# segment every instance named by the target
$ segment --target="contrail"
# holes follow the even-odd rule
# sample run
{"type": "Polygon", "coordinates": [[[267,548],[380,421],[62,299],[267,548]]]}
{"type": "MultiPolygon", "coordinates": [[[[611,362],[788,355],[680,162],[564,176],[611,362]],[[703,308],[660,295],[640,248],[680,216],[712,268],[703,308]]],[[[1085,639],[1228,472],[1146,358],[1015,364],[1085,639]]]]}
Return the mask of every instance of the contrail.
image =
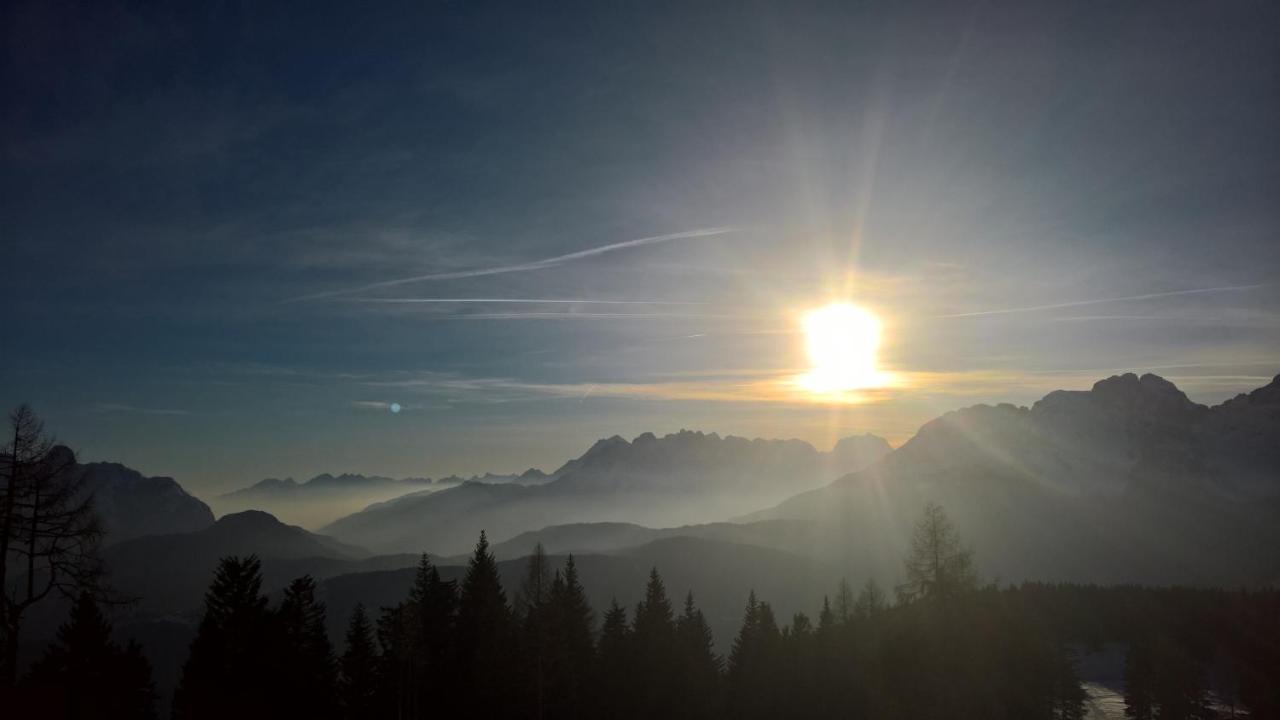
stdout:
{"type": "Polygon", "coordinates": [[[713,227],[634,239],[610,244],[544,259],[518,264],[449,272],[428,274],[383,281],[356,287],[328,291],[292,298],[283,302],[297,302],[351,294],[417,282],[451,280],[544,269],[579,260],[628,248],[686,239],[691,239],[726,234],[737,229],[730,227],[713,227]]]}
{"type": "Polygon", "coordinates": [[[1255,284],[1251,285],[1228,286],[1172,291],[1114,298],[1084,300],[1044,305],[960,313],[936,316],[940,318],[961,318],[1020,313],[1094,305],[1117,302],[1136,301],[1188,295],[1251,290],[1267,287],[1271,284],[1255,284]]]}
{"type": "Polygon", "coordinates": [[[652,300],[612,300],[577,298],[557,299],[522,298],[346,298],[346,302],[366,303],[409,304],[448,304],[463,303],[486,304],[583,304],[606,305],[667,305],[680,306],[703,305],[698,302],[652,300]]]}

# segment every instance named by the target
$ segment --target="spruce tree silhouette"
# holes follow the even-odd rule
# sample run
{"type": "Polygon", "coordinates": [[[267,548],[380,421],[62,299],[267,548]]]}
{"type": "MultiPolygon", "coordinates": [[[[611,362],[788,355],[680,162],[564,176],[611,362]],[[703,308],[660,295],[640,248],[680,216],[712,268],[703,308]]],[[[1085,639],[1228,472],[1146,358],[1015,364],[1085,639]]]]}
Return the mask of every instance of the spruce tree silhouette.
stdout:
{"type": "Polygon", "coordinates": [[[272,662],[272,626],[266,598],[262,595],[260,563],[256,556],[226,557],[220,562],[213,581],[205,597],[205,611],[174,697],[173,716],[180,720],[220,720],[230,717],[242,719],[272,717],[277,669],[272,662]]]}
{"type": "Polygon", "coordinates": [[[121,720],[143,720],[155,717],[155,690],[151,680],[151,668],[137,644],[132,642],[124,649],[111,640],[111,627],[100,612],[92,594],[82,592],[72,607],[69,620],[59,628],[55,639],[42,658],[30,670],[26,682],[29,687],[52,690],[60,700],[63,711],[58,716],[73,720],[96,718],[117,718],[121,720]]]}
{"type": "Polygon", "coordinates": [[[686,718],[704,718],[713,716],[717,711],[720,699],[721,659],[714,651],[714,637],[702,611],[696,607],[692,590],[686,596],[682,613],[676,622],[676,635],[677,653],[681,664],[678,678],[677,704],[673,710],[672,716],[686,718]]]}
{"type": "Polygon", "coordinates": [[[526,573],[514,598],[513,614],[518,627],[519,648],[522,660],[518,669],[521,679],[521,705],[530,717],[540,720],[547,715],[547,677],[549,660],[550,624],[551,620],[549,603],[553,582],[551,571],[543,546],[539,541],[526,561],[526,573]]]}
{"type": "Polygon", "coordinates": [[[613,597],[609,610],[605,614],[599,639],[595,672],[592,715],[598,717],[634,717],[638,715],[633,700],[636,684],[644,680],[634,676],[634,657],[632,653],[632,638],[626,611],[613,597]]]}
{"type": "Polygon", "coordinates": [[[453,624],[458,602],[456,583],[443,580],[425,552],[421,557],[406,607],[411,614],[411,681],[415,690],[411,715],[424,716],[452,711],[453,693],[440,693],[441,688],[450,687],[453,679],[451,663],[453,624]]]}
{"type": "Polygon", "coordinates": [[[377,656],[372,629],[363,604],[357,604],[351,616],[346,633],[346,648],[340,660],[341,677],[338,685],[343,720],[373,720],[377,715],[377,701],[378,683],[376,675],[377,656]]]}
{"type": "Polygon", "coordinates": [[[279,711],[320,720],[337,717],[337,669],[332,647],[325,628],[325,606],[315,598],[316,584],[309,575],[293,580],[286,589],[273,623],[279,646],[277,650],[276,694],[279,711]]]}
{"type": "Polygon", "coordinates": [[[777,695],[773,690],[776,679],[776,661],[780,655],[781,638],[772,609],[768,603],[758,601],[753,589],[749,594],[741,628],[732,646],[728,664],[728,679],[731,696],[730,713],[736,717],[774,717],[783,710],[776,701],[777,695]]]}
{"type": "Polygon", "coordinates": [[[459,714],[470,717],[497,717],[513,713],[514,666],[512,649],[515,636],[511,614],[498,574],[496,562],[489,548],[486,535],[483,530],[470,561],[462,584],[457,616],[455,658],[460,690],[467,693],[459,714]]]}
{"type": "Polygon", "coordinates": [[[416,614],[413,607],[406,601],[391,607],[381,607],[376,623],[375,633],[380,649],[377,666],[378,693],[376,699],[381,716],[399,718],[410,718],[415,716],[417,696],[414,661],[417,632],[416,614]]]}
{"type": "Polygon", "coordinates": [[[588,677],[594,659],[593,626],[593,614],[579,577],[574,557],[569,554],[562,573],[557,571],[552,583],[549,599],[549,660],[546,704],[548,716],[570,718],[587,716],[587,701],[588,677]]]}
{"type": "Polygon", "coordinates": [[[651,568],[644,598],[637,604],[632,627],[632,641],[638,689],[635,699],[637,711],[649,717],[667,713],[674,705],[678,686],[677,677],[679,669],[673,609],[662,580],[656,568],[651,568]]]}
{"type": "Polygon", "coordinates": [[[874,579],[868,579],[858,595],[853,607],[853,617],[860,620],[870,619],[885,609],[887,604],[884,593],[874,579]]]}

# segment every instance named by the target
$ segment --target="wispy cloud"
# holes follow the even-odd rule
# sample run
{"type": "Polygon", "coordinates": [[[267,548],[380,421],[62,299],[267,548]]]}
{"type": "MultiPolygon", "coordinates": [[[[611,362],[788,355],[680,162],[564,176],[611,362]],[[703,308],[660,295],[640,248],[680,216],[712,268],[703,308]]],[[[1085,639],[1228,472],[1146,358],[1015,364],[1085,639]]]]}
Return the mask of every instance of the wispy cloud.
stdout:
{"type": "Polygon", "coordinates": [[[432,319],[449,320],[572,320],[597,319],[740,319],[744,316],[691,313],[641,313],[599,312],[518,312],[468,313],[436,315],[432,319]]]}
{"type": "Polygon", "coordinates": [[[359,286],[328,291],[292,298],[285,302],[306,301],[353,294],[418,282],[452,280],[539,270],[554,267],[579,260],[606,254],[629,248],[662,243],[721,235],[732,232],[737,228],[727,227],[712,227],[633,239],[596,247],[530,262],[465,270],[426,274],[383,281],[359,286]]]}
{"type": "Polygon", "coordinates": [[[380,304],[570,304],[593,305],[643,305],[681,306],[700,305],[704,303],[683,301],[643,300],[618,300],[581,298],[559,299],[519,298],[437,298],[413,297],[411,298],[342,298],[346,302],[380,304]]]}
{"type": "Polygon", "coordinates": [[[1121,297],[1089,299],[1051,304],[979,311],[941,315],[936,317],[943,318],[956,318],[977,317],[1031,312],[1124,302],[1138,301],[1181,296],[1254,290],[1270,286],[1270,284],[1253,284],[1181,290],[1121,297]]]}
{"type": "Polygon", "coordinates": [[[179,409],[147,408],[118,403],[98,403],[91,407],[90,412],[103,414],[114,413],[125,413],[161,416],[174,416],[189,415],[191,411],[179,409]]]}

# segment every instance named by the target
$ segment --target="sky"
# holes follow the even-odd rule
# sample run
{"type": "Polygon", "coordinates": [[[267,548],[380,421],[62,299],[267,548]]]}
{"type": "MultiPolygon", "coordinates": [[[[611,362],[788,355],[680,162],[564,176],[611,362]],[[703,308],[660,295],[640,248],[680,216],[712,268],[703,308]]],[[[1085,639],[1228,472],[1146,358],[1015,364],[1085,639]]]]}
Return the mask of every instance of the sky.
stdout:
{"type": "Polygon", "coordinates": [[[761,437],[800,437],[826,450],[840,436],[872,431],[900,444],[935,415],[978,402],[1029,404],[1053,388],[1082,389],[1115,372],[1157,372],[1207,404],[1265,384],[1280,368],[1280,5],[1266,2],[883,3],[643,2],[523,3],[430,1],[399,4],[219,3],[196,9],[122,3],[6,3],[0,21],[0,295],[5,309],[0,356],[0,403],[29,402],[84,460],[117,460],[209,496],[262,479],[347,471],[401,476],[553,469],[600,437],[692,429],[761,437]],[[802,313],[838,301],[872,310],[884,325],[878,362],[897,382],[839,401],[803,392],[794,381],[806,366],[802,313]]]}

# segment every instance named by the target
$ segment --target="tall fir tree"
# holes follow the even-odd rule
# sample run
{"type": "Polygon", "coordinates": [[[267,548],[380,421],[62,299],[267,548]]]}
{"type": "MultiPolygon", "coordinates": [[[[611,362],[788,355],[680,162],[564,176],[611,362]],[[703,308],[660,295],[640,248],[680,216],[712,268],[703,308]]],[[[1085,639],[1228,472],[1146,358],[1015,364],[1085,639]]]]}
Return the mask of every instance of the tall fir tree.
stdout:
{"type": "Polygon", "coordinates": [[[377,702],[380,715],[397,718],[411,718],[416,716],[418,693],[415,665],[415,644],[417,636],[416,614],[414,607],[407,602],[402,602],[394,606],[381,608],[376,622],[375,633],[380,650],[377,663],[377,679],[378,683],[377,702]]]}
{"type": "Polygon", "coordinates": [[[854,618],[856,601],[851,587],[847,579],[843,578],[839,582],[832,607],[836,622],[841,625],[846,625],[854,618]]]}
{"type": "Polygon", "coordinates": [[[885,609],[887,603],[884,593],[874,579],[868,579],[859,593],[853,607],[853,615],[856,619],[863,620],[869,619],[885,609]]]}
{"type": "Polygon", "coordinates": [[[632,627],[632,640],[638,688],[635,700],[637,710],[647,716],[655,716],[667,712],[674,705],[678,687],[677,677],[679,670],[678,655],[675,640],[675,625],[673,608],[656,567],[651,569],[644,597],[636,606],[632,627]]]}
{"type": "Polygon", "coordinates": [[[407,643],[410,655],[408,672],[411,684],[413,715],[423,716],[453,712],[453,693],[439,693],[440,688],[452,686],[454,668],[451,664],[453,624],[458,602],[456,582],[443,580],[425,552],[421,557],[404,611],[410,615],[406,620],[411,637],[407,643]]]}
{"type": "Polygon", "coordinates": [[[274,701],[278,668],[272,664],[272,626],[266,600],[261,591],[262,578],[259,559],[252,555],[244,558],[232,557],[222,558],[205,598],[204,614],[193,642],[174,698],[173,717],[179,720],[221,720],[229,717],[250,720],[275,716],[274,701]]]}
{"type": "Polygon", "coordinates": [[[676,637],[677,651],[680,662],[678,705],[674,709],[673,716],[687,718],[704,718],[714,716],[719,706],[722,660],[715,652],[713,635],[702,611],[696,607],[692,591],[686,595],[682,613],[676,621],[676,637]]]}
{"type": "Polygon", "coordinates": [[[515,681],[511,650],[515,636],[511,614],[499,576],[496,561],[490,550],[486,534],[482,531],[468,566],[461,589],[456,624],[455,658],[459,687],[472,693],[460,703],[459,714],[470,717],[495,717],[510,714],[513,710],[515,681]]]}
{"type": "Polygon", "coordinates": [[[72,607],[69,620],[59,627],[55,638],[42,659],[33,665],[26,680],[28,687],[52,688],[63,703],[61,717],[71,720],[98,718],[118,718],[122,720],[145,720],[155,717],[155,689],[151,679],[151,668],[137,644],[131,642],[124,649],[111,640],[111,626],[102,615],[92,595],[82,592],[72,607]]]}
{"type": "MultiPolygon", "coordinates": [[[[543,546],[539,541],[526,561],[526,571],[514,598],[513,613],[518,629],[519,650],[523,661],[518,669],[521,680],[519,704],[525,709],[522,713],[538,720],[546,717],[548,702],[548,673],[550,661],[551,623],[549,602],[553,584],[551,569],[543,546]]],[[[564,579],[557,577],[561,585],[564,579]]]]}
{"type": "Polygon", "coordinates": [[[377,653],[372,628],[363,604],[357,604],[351,616],[346,633],[346,647],[340,660],[339,700],[344,720],[371,720],[377,716],[377,696],[378,690],[377,667],[377,653]]]}
{"type": "Polygon", "coordinates": [[[592,666],[594,653],[593,630],[593,614],[578,575],[575,559],[570,554],[565,563],[563,573],[557,572],[553,581],[548,603],[550,649],[547,704],[548,716],[569,718],[586,716],[587,708],[588,676],[592,666]]]}
{"type": "Polygon", "coordinates": [[[637,716],[634,701],[636,679],[633,673],[633,640],[626,611],[614,598],[604,618],[597,648],[592,698],[592,715],[596,717],[611,717],[628,718],[637,716]]]}
{"type": "Polygon", "coordinates": [[[778,675],[777,661],[780,657],[781,637],[771,606],[767,603],[758,601],[755,592],[750,591],[742,625],[732,647],[728,665],[729,690],[731,694],[730,714],[736,717],[775,717],[784,710],[777,702],[776,681],[778,675]]]}
{"type": "Polygon", "coordinates": [[[308,575],[293,580],[285,590],[273,623],[279,645],[276,672],[281,712],[322,720],[337,717],[337,668],[332,646],[325,627],[326,615],[324,604],[317,600],[315,580],[308,575]]]}

